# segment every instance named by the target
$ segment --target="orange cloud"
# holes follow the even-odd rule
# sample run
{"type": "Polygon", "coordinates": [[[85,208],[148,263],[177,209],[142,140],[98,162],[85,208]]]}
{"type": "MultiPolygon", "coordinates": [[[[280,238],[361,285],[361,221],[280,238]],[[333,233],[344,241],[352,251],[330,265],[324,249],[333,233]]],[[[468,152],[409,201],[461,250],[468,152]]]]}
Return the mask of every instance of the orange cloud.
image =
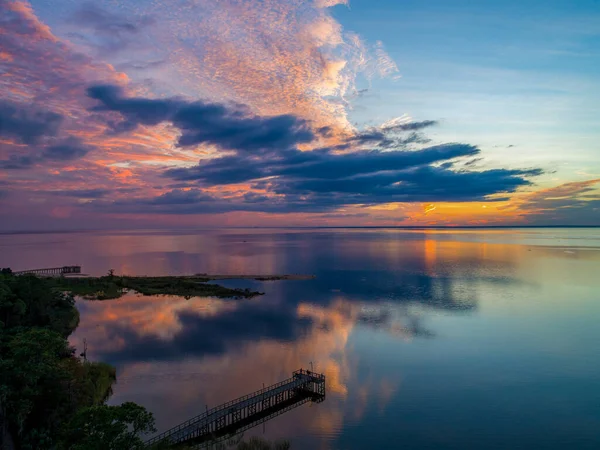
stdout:
{"type": "MultiPolygon", "coordinates": [[[[344,33],[341,26],[326,8],[347,2],[335,0],[324,0],[313,3],[300,0],[283,1],[277,0],[240,2],[228,0],[217,3],[206,1],[194,2],[174,11],[170,7],[164,23],[165,29],[160,38],[168,41],[168,46],[176,48],[170,57],[174,68],[184,82],[185,88],[181,93],[189,93],[219,100],[227,99],[249,105],[256,113],[269,115],[291,113],[313,120],[320,126],[328,125],[343,130],[352,129],[343,100],[345,95],[354,89],[357,74],[361,72],[384,75],[394,73],[398,70],[379,44],[372,56],[364,43],[353,35],[344,33]],[[190,22],[189,17],[202,16],[202,20],[190,22]],[[186,45],[182,45],[174,39],[185,39],[186,45]]],[[[164,6],[157,6],[154,14],[164,14],[164,6]]]]}

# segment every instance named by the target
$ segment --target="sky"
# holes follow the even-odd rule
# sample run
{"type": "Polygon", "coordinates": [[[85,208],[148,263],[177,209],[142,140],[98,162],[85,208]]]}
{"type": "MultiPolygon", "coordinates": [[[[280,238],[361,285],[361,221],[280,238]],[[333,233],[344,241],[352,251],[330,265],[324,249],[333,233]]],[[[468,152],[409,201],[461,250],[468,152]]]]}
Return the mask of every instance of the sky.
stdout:
{"type": "Polygon", "coordinates": [[[600,225],[600,1],[376,0],[97,0],[93,2],[69,0],[0,0],[0,231],[75,229],[249,226],[405,226],[600,225]]]}

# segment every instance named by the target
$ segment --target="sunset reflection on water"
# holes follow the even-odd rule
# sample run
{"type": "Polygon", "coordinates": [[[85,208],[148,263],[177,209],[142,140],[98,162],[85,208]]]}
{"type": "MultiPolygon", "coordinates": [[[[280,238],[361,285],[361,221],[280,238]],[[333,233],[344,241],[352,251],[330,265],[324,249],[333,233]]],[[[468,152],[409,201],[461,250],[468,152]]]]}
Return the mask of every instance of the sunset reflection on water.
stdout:
{"type": "MultiPolygon", "coordinates": [[[[39,250],[42,266],[82,263],[85,272],[101,274],[114,267],[118,273],[158,275],[190,273],[300,273],[317,275],[315,279],[265,282],[234,280],[220,282],[231,287],[246,287],[266,293],[251,299],[184,298],[171,296],[147,297],[132,293],[113,301],[78,301],[82,322],[70,340],[78,349],[86,338],[89,358],[115,364],[119,378],[110,402],[136,401],[153,412],[162,431],[220,404],[289,377],[293,371],[310,365],[327,376],[327,397],[324,403],[303,405],[265,424],[266,437],[291,439],[292,448],[352,449],[397,447],[410,448],[494,448],[500,429],[504,440],[514,448],[563,448],[576,442],[578,448],[591,448],[600,441],[596,424],[600,413],[600,361],[593,356],[600,334],[596,319],[600,316],[600,230],[549,230],[235,230],[179,233],[157,232],[26,235],[0,239],[4,255],[17,268],[28,264],[39,250]]],[[[263,433],[263,426],[245,432],[246,436],[263,433]]]]}

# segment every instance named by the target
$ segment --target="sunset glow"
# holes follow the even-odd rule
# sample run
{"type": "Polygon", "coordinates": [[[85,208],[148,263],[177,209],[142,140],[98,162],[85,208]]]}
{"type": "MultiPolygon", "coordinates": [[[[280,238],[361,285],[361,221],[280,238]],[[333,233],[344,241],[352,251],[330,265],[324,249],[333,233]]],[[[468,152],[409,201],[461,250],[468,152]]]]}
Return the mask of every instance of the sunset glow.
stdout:
{"type": "Polygon", "coordinates": [[[366,0],[270,0],[89,2],[0,0],[0,188],[1,230],[222,226],[403,226],[600,225],[600,169],[598,141],[598,55],[591,42],[599,36],[587,19],[599,13],[551,4],[539,10],[558,42],[544,40],[548,30],[535,26],[529,8],[494,41],[479,37],[477,28],[468,32],[460,25],[471,15],[481,24],[508,19],[510,5],[488,14],[459,4],[452,12],[434,2],[425,21],[425,7],[402,1],[384,1],[376,7],[366,0]],[[519,55],[512,50],[511,36],[526,33],[519,55]],[[463,44],[450,50],[429,43],[446,40],[463,44]],[[558,29],[559,17],[581,26],[558,29]],[[432,25],[446,16],[454,18],[437,30],[432,25]],[[486,53],[477,65],[467,54],[486,53]],[[497,49],[498,42],[505,42],[504,54],[497,49]]]}

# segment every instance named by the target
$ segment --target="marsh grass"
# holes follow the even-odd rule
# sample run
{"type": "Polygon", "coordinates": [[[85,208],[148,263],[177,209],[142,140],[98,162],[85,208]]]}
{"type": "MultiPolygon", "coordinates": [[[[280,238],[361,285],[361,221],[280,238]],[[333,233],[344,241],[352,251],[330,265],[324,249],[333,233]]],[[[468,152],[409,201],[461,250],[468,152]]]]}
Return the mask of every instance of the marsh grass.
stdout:
{"type": "Polygon", "coordinates": [[[207,296],[223,298],[250,298],[255,296],[262,295],[262,293],[245,289],[232,289],[216,284],[208,284],[209,278],[199,277],[178,277],[174,276],[150,277],[109,276],[100,277],[74,278],[65,277],[55,278],[47,278],[54,289],[71,293],[88,299],[103,300],[116,299],[121,297],[129,290],[150,296],[155,295],[175,295],[189,298],[199,296],[207,296]]]}

